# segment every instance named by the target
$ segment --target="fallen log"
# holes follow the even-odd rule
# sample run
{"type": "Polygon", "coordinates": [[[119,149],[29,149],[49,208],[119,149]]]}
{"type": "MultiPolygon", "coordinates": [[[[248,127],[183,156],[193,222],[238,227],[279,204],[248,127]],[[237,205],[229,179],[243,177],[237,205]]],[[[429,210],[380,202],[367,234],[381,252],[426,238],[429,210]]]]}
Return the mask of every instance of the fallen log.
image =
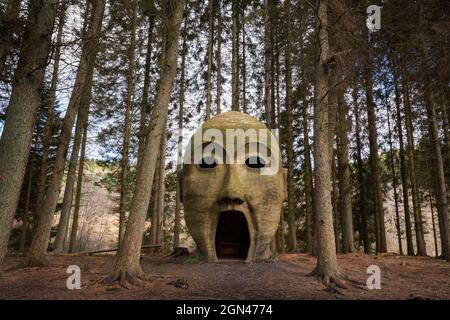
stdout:
{"type": "Polygon", "coordinates": [[[173,251],[169,256],[173,257],[188,256],[190,255],[190,253],[188,249],[184,247],[175,247],[173,251]]]}
{"type": "MultiPolygon", "coordinates": [[[[89,251],[74,253],[71,255],[90,255],[102,253],[114,252],[118,250],[118,248],[114,248],[112,249],[107,249],[99,250],[89,251]]],[[[142,248],[140,249],[151,248],[159,248],[162,246],[160,245],[144,245],[140,247],[142,248]]]]}

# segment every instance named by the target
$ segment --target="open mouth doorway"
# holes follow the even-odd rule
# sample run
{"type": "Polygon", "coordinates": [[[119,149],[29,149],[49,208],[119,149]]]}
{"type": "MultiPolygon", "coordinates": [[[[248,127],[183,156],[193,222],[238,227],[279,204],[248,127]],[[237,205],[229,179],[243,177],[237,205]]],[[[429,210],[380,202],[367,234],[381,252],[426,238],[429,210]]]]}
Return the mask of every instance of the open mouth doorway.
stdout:
{"type": "Polygon", "coordinates": [[[220,215],[216,231],[215,243],[216,247],[216,251],[218,259],[246,259],[249,250],[250,240],[247,221],[243,213],[238,211],[226,211],[220,213],[220,215]]]}

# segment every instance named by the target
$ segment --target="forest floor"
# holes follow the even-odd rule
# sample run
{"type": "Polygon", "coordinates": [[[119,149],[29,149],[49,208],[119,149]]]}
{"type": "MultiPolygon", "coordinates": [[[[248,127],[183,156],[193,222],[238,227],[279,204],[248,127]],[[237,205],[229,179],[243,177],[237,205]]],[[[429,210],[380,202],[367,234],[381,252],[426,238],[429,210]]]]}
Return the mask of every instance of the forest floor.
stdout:
{"type": "Polygon", "coordinates": [[[385,255],[371,256],[360,253],[338,255],[338,261],[345,274],[354,281],[346,281],[346,287],[340,293],[329,291],[315,278],[307,275],[314,269],[316,258],[302,254],[279,254],[274,261],[251,263],[229,260],[213,264],[201,262],[193,256],[175,258],[158,255],[143,255],[141,261],[144,271],[153,276],[144,286],[128,289],[115,285],[105,285],[98,282],[112,270],[113,262],[113,255],[81,256],[49,256],[50,267],[42,268],[16,268],[23,258],[10,256],[6,258],[0,282],[0,299],[403,299],[450,299],[450,264],[442,260],[428,257],[408,257],[389,254],[385,255]],[[66,271],[69,265],[78,265],[81,270],[81,290],[68,290],[65,284],[69,275],[66,271]],[[366,281],[369,276],[366,272],[369,265],[378,265],[381,271],[381,290],[367,290],[366,281]],[[179,279],[187,280],[188,288],[180,288],[173,284],[179,279]]]}

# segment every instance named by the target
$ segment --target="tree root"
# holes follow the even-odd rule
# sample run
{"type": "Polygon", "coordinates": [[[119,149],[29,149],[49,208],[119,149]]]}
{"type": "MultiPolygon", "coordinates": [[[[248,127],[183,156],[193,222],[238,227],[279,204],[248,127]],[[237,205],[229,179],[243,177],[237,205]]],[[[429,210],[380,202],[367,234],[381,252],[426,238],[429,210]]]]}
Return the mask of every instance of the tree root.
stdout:
{"type": "Polygon", "coordinates": [[[37,259],[26,257],[24,261],[23,261],[17,266],[20,268],[42,268],[49,267],[50,265],[47,259],[37,259]]]}
{"type": "Polygon", "coordinates": [[[331,282],[324,290],[327,292],[334,294],[337,294],[345,296],[345,294],[341,291],[338,289],[338,285],[335,284],[337,283],[331,282]]]}
{"type": "Polygon", "coordinates": [[[317,267],[307,276],[311,276],[315,277],[322,283],[326,286],[326,292],[337,293],[341,295],[344,295],[344,293],[338,289],[346,289],[346,286],[343,280],[347,278],[345,276],[339,272],[325,272],[317,267]]]}
{"type": "Polygon", "coordinates": [[[169,255],[166,257],[172,257],[174,258],[184,256],[190,256],[190,253],[188,249],[184,247],[176,247],[173,252],[169,255]]]}
{"type": "Polygon", "coordinates": [[[124,271],[116,271],[101,280],[101,284],[118,284],[122,287],[127,289],[131,289],[134,287],[146,287],[147,282],[150,281],[150,277],[143,272],[136,273],[132,273],[124,271]]]}
{"type": "Polygon", "coordinates": [[[344,279],[349,282],[354,287],[358,289],[364,290],[368,290],[365,283],[355,280],[346,275],[344,275],[344,279]]]}

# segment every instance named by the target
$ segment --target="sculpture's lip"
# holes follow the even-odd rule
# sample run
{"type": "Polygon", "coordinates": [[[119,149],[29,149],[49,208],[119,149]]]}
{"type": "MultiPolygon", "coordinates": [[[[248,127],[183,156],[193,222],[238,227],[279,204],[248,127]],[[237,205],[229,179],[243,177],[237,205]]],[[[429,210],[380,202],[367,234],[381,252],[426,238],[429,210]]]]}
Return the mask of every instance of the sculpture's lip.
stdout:
{"type": "Polygon", "coordinates": [[[226,210],[220,210],[219,213],[219,217],[221,214],[234,213],[239,213],[243,215],[247,221],[248,224],[248,218],[247,220],[246,214],[243,210],[235,209],[228,209],[226,210]]]}

